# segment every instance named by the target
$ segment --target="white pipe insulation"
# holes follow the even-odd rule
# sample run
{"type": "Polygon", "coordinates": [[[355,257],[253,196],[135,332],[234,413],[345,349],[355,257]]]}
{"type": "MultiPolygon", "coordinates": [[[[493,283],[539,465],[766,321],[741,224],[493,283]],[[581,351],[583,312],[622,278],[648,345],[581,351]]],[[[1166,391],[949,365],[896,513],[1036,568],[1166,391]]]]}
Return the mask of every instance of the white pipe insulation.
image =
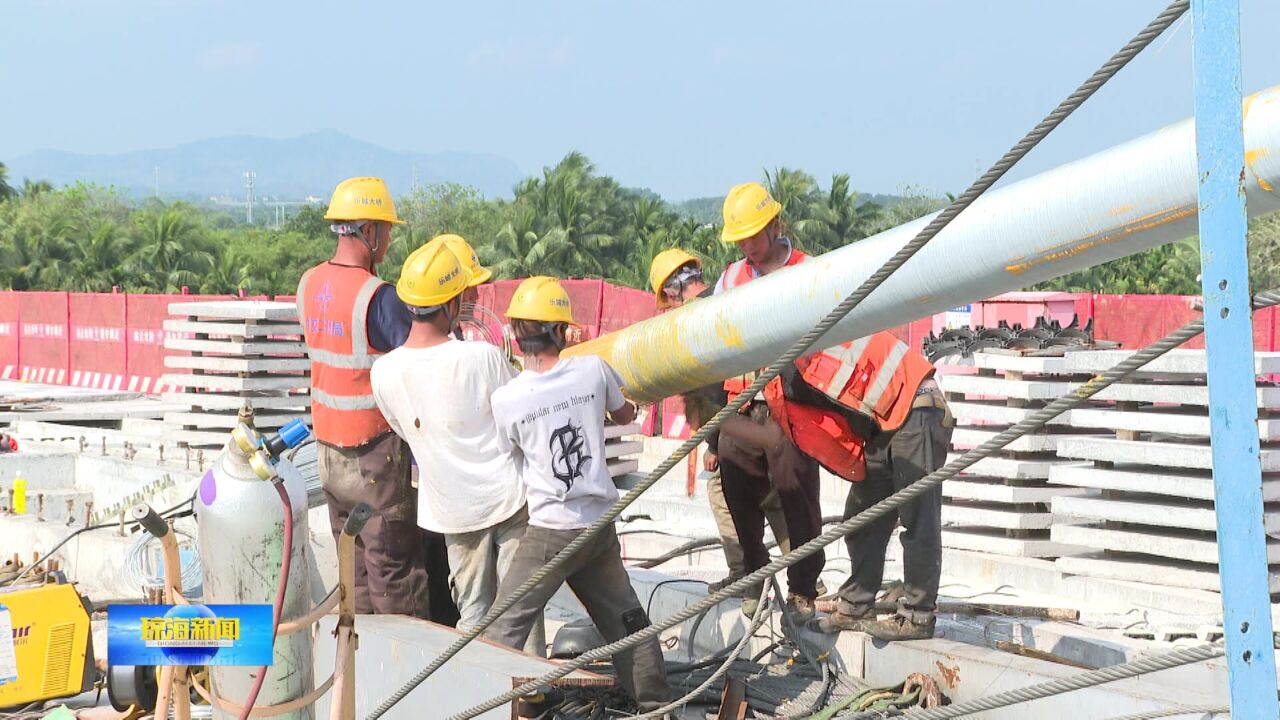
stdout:
{"type": "MultiPolygon", "coordinates": [[[[1142,137],[983,195],[829,332],[815,347],[827,347],[936,313],[1195,235],[1197,231],[1197,185],[1193,119],[1188,119],[1142,137]]],[[[769,365],[935,217],[930,215],[720,294],[571,348],[567,354],[598,354],[622,374],[631,398],[650,402],[769,365]]],[[[1250,217],[1280,210],[1280,85],[1246,98],[1244,105],[1245,168],[1241,181],[1250,217]]]]}

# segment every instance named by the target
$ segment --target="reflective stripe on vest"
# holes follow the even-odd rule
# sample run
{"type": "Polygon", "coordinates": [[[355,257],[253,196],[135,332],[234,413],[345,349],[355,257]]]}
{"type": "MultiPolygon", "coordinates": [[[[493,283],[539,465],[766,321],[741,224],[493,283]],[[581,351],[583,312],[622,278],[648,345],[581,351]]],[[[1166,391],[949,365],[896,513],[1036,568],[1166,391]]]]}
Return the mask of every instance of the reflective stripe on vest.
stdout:
{"type": "Polygon", "coordinates": [[[370,382],[370,368],[381,353],[369,347],[367,324],[369,307],[375,294],[384,282],[364,269],[325,264],[308,270],[300,281],[296,301],[311,364],[311,392],[313,431],[319,440],[340,447],[357,447],[391,430],[377,406],[370,382]]]}
{"type": "Polygon", "coordinates": [[[889,333],[884,331],[798,359],[797,363],[804,381],[842,406],[858,412],[875,421],[882,430],[891,431],[899,428],[909,414],[916,390],[925,379],[932,375],[933,368],[923,357],[911,352],[908,346],[889,333]]]}

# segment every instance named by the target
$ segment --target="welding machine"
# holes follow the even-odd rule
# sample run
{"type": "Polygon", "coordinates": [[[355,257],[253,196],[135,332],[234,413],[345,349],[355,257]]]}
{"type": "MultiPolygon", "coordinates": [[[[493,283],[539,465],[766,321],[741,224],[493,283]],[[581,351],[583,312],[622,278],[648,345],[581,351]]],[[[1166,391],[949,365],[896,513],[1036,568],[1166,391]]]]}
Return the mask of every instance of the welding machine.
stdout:
{"type": "Polygon", "coordinates": [[[47,584],[0,588],[0,708],[19,707],[36,702],[73,696],[91,690],[95,686],[96,670],[92,645],[90,616],[93,606],[59,573],[50,573],[47,584]]]}

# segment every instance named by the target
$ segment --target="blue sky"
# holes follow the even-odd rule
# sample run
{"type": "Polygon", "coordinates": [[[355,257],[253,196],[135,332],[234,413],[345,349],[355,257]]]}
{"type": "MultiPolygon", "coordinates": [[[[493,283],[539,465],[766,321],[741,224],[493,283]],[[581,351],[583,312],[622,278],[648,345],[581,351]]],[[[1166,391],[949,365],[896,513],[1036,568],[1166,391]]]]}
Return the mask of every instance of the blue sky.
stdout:
{"type": "MultiPolygon", "coordinates": [[[[40,148],[100,153],[159,147],[224,135],[292,136],[327,127],[394,149],[428,152],[458,150],[502,154],[531,174],[576,148],[625,185],[652,187],[672,200],[719,193],[778,164],[804,168],[825,182],[833,172],[850,172],[856,189],[892,193],[910,184],[932,192],[958,191],[1166,5],[1164,0],[809,2],[410,2],[267,2],[191,0],[7,1],[0,8],[0,82],[6,106],[0,120],[0,160],[40,148]]],[[[1191,21],[1187,16],[1170,38],[1167,32],[1039,149],[1011,177],[1022,177],[1114,144],[1192,114],[1191,21]]],[[[1245,92],[1280,83],[1280,2],[1242,0],[1245,92]]]]}

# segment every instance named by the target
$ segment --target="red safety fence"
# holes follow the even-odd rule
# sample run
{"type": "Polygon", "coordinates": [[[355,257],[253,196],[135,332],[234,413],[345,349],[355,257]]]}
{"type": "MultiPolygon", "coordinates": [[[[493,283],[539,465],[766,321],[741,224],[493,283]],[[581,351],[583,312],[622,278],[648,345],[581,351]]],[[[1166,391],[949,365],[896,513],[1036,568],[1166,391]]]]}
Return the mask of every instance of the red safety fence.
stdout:
{"type": "Polygon", "coordinates": [[[70,293],[69,298],[70,352],[69,362],[70,374],[67,384],[82,387],[119,390],[124,388],[128,369],[127,337],[128,331],[127,300],[129,296],[122,294],[70,293]]]}
{"type": "Polygon", "coordinates": [[[18,313],[20,329],[18,366],[20,379],[25,382],[65,384],[69,376],[69,294],[64,292],[24,292],[18,296],[18,313]]]}
{"type": "Polygon", "coordinates": [[[0,379],[9,380],[18,378],[21,374],[19,366],[20,329],[19,314],[19,294],[12,292],[0,292],[0,379]]]}

